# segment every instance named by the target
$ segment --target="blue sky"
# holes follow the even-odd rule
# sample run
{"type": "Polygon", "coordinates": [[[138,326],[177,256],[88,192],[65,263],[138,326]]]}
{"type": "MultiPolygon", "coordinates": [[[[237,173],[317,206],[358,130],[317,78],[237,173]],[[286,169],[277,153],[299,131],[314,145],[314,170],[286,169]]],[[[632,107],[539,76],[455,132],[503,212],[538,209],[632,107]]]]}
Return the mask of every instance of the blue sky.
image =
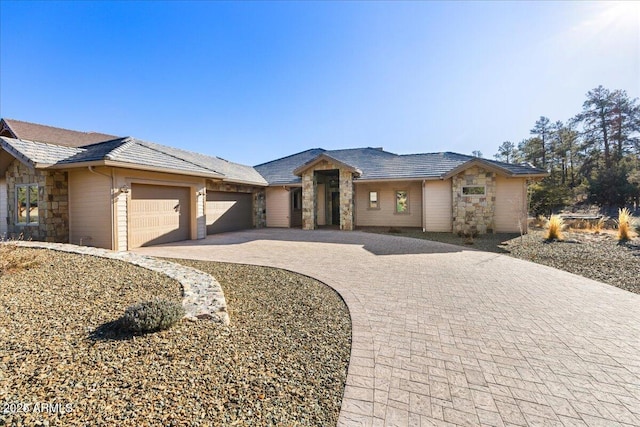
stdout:
{"type": "Polygon", "coordinates": [[[521,141],[542,114],[554,120],[567,120],[580,111],[587,91],[599,85],[626,90],[631,97],[640,97],[640,5],[632,2],[281,2],[20,2],[0,0],[0,116],[67,128],[125,135],[214,155],[245,164],[257,164],[310,148],[382,147],[396,153],[453,151],[470,154],[474,149],[491,158],[504,140],[521,141]]]}

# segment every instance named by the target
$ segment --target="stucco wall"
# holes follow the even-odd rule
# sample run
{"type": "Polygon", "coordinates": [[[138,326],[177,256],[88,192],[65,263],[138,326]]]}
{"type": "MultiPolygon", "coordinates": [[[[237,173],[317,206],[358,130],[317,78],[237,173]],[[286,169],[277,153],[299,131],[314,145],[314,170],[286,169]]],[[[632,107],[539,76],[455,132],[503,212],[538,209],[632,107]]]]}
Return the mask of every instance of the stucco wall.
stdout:
{"type": "Polygon", "coordinates": [[[7,229],[8,237],[29,239],[43,241],[65,243],[69,241],[68,187],[67,172],[38,170],[29,168],[19,161],[15,159],[10,165],[7,172],[7,212],[8,220],[7,229]],[[22,184],[38,184],[38,224],[28,225],[21,225],[17,223],[16,204],[16,186],[22,184]]]}
{"type": "Polygon", "coordinates": [[[111,177],[100,175],[83,168],[69,171],[69,195],[70,207],[69,211],[70,237],[70,243],[78,245],[93,246],[112,250],[112,207],[110,202],[111,198],[111,177]]]}
{"type": "Polygon", "coordinates": [[[440,180],[426,181],[424,189],[425,222],[424,226],[426,231],[437,232],[451,232],[452,228],[452,179],[440,180]]]}
{"type": "Polygon", "coordinates": [[[422,227],[422,201],[421,182],[415,181],[406,181],[404,182],[370,183],[356,183],[356,226],[373,226],[422,227]],[[396,191],[408,191],[408,212],[404,213],[396,213],[396,191]],[[378,208],[369,208],[369,193],[372,191],[378,191],[378,208]]]}

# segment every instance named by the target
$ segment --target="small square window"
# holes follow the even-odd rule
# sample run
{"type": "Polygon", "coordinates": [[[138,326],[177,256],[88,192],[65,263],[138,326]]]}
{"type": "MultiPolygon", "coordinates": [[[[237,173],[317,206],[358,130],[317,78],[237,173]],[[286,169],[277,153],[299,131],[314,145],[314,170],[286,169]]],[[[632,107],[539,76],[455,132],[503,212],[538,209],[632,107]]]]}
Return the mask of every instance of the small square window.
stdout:
{"type": "Polygon", "coordinates": [[[26,185],[16,185],[16,220],[18,224],[37,224],[39,215],[38,204],[38,184],[30,184],[26,185]]]}
{"type": "Polygon", "coordinates": [[[404,190],[399,190],[401,191],[396,191],[396,213],[408,213],[409,206],[408,195],[408,191],[404,190]]]}
{"type": "Polygon", "coordinates": [[[376,191],[370,191],[369,194],[369,208],[372,209],[379,209],[378,192],[376,191]]]}
{"type": "Polygon", "coordinates": [[[483,186],[463,186],[462,189],[462,194],[466,196],[481,195],[485,195],[485,187],[483,186]]]}

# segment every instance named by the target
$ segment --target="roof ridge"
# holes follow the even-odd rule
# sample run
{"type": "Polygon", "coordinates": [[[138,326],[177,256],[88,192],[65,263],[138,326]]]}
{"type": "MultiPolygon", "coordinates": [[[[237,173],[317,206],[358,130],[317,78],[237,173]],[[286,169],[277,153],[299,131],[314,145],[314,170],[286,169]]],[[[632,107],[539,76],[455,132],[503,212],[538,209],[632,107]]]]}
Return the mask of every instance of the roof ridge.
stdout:
{"type": "MultiPolygon", "coordinates": [[[[105,153],[104,159],[109,160],[114,160],[115,155],[120,153],[127,147],[133,144],[134,142],[134,138],[130,137],[125,137],[120,139],[124,143],[111,150],[106,154],[105,153]]],[[[113,140],[109,142],[112,142],[117,140],[113,140]]]]}
{"type": "MultiPolygon", "coordinates": [[[[163,154],[185,162],[193,165],[197,167],[205,169],[213,172],[222,176],[227,176],[221,172],[201,164],[196,163],[178,156],[159,149],[153,146],[165,147],[173,149],[173,147],[164,146],[160,144],[145,141],[132,138],[132,142],[136,142],[141,145],[147,148],[163,154]]],[[[187,151],[186,149],[181,151],[187,151]]]]}

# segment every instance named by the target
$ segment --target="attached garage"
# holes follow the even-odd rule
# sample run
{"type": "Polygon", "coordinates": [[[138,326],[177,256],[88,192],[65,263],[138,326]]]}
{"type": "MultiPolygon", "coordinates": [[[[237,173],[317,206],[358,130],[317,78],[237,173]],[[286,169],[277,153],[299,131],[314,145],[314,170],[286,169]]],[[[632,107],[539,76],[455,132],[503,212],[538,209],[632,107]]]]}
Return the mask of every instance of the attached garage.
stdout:
{"type": "Polygon", "coordinates": [[[253,226],[253,195],[250,193],[232,192],[210,191],[207,193],[206,214],[207,234],[213,234],[252,228],[253,226]]]}
{"type": "Polygon", "coordinates": [[[190,187],[184,187],[140,184],[131,184],[131,199],[129,207],[129,249],[143,246],[174,242],[191,239],[190,187]]]}

